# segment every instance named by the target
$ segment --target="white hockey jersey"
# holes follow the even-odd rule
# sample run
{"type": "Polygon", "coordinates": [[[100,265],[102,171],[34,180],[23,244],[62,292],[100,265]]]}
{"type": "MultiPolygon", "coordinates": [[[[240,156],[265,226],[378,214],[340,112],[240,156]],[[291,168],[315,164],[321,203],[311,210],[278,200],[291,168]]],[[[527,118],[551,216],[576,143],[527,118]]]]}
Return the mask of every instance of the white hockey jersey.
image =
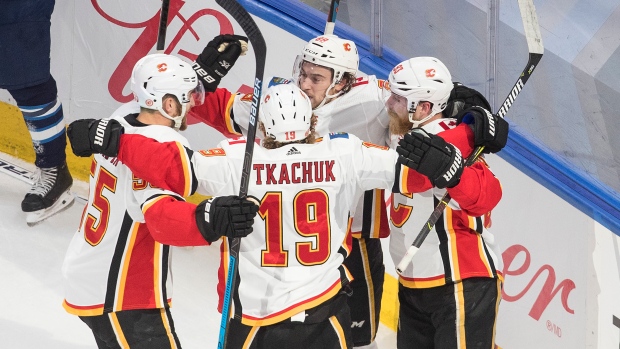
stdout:
{"type": "MultiPolygon", "coordinates": [[[[239,296],[242,309],[235,309],[235,314],[241,313],[243,323],[252,326],[275,324],[330,299],[340,291],[342,283],[352,279],[342,262],[351,250],[351,235],[349,231],[349,212],[364,191],[373,188],[391,189],[400,166],[396,166],[397,154],[394,150],[362,141],[353,135],[338,133],[323,138],[315,144],[289,144],[277,149],[269,150],[259,146],[254,148],[247,195],[256,197],[261,204],[253,226],[253,233],[241,239],[239,261],[239,296]]],[[[123,136],[124,151],[118,154],[124,162],[141,173],[149,173],[151,182],[167,188],[185,187],[184,181],[197,179],[199,194],[217,196],[239,194],[246,144],[245,138],[222,141],[219,148],[196,152],[169,144],[162,144],[137,136],[123,136]],[[192,166],[169,166],[163,171],[155,171],[156,165],[144,158],[144,154],[155,153],[170,159],[183,159],[191,157],[192,166]],[[193,175],[185,173],[181,171],[192,171],[193,175]]],[[[228,263],[227,245],[223,260],[228,263]]]]}
{"type": "MultiPolygon", "coordinates": [[[[320,135],[325,135],[335,132],[344,132],[352,134],[365,141],[380,145],[389,146],[389,116],[386,109],[385,104],[391,93],[387,81],[378,79],[374,75],[358,77],[351,90],[319,108],[312,110],[318,118],[315,131],[320,135]]],[[[386,237],[389,233],[389,228],[385,211],[385,196],[383,190],[374,190],[367,193],[352,212],[355,216],[351,228],[356,237],[362,236],[375,238],[386,237]]],[[[252,94],[248,95],[237,95],[233,104],[233,111],[234,123],[242,130],[243,134],[247,134],[252,94]]],[[[274,77],[269,84],[292,83],[292,81],[274,77]]]]}
{"type": "MultiPolygon", "coordinates": [[[[479,216],[470,216],[459,204],[455,198],[456,194],[450,193],[453,197],[436,224],[424,241],[412,261],[399,278],[399,282],[405,287],[414,288],[424,288],[440,286],[473,277],[501,277],[502,264],[500,251],[493,236],[487,229],[490,224],[490,212],[501,196],[500,184],[483,162],[479,162],[464,170],[459,186],[468,186],[473,189],[467,198],[473,197],[467,209],[486,213],[479,216]],[[466,182],[472,178],[467,176],[472,171],[478,171],[474,180],[466,182]]],[[[394,193],[393,197],[390,216],[391,229],[390,242],[390,251],[394,264],[398,264],[447,190],[436,188],[428,184],[426,188],[410,196],[394,193]]],[[[448,129],[454,128],[456,124],[454,119],[437,119],[422,127],[430,134],[437,134],[448,129]]],[[[401,137],[395,136],[392,140],[392,148],[396,147],[401,137]]]]}
{"type": "MultiPolygon", "coordinates": [[[[90,185],[89,200],[84,210],[79,227],[68,248],[62,268],[65,288],[65,300],[63,305],[68,313],[83,316],[99,315],[109,312],[134,309],[167,308],[172,296],[172,277],[170,268],[171,252],[170,247],[154,240],[145,222],[143,211],[164,195],[172,195],[178,200],[182,200],[177,194],[153,187],[148,183],[134,176],[131,171],[116,158],[110,158],[97,154],[93,159],[90,171],[90,185]]],[[[140,134],[161,141],[175,141],[188,147],[188,141],[172,128],[163,126],[147,126],[137,122],[135,114],[125,117],[114,116],[123,126],[127,134],[140,134]]],[[[189,190],[182,194],[190,195],[189,190]]]]}

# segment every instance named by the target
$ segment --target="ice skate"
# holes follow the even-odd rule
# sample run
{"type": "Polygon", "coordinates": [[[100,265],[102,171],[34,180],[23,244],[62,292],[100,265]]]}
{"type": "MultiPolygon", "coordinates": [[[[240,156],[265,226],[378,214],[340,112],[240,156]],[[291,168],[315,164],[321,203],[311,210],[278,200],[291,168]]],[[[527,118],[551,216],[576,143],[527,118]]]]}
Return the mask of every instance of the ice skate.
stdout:
{"type": "Polygon", "coordinates": [[[29,226],[33,226],[45,219],[71,206],[74,201],[74,196],[69,190],[74,182],[65,163],[60,166],[49,168],[37,168],[33,177],[33,185],[21,203],[22,209],[27,214],[26,221],[29,226]]]}

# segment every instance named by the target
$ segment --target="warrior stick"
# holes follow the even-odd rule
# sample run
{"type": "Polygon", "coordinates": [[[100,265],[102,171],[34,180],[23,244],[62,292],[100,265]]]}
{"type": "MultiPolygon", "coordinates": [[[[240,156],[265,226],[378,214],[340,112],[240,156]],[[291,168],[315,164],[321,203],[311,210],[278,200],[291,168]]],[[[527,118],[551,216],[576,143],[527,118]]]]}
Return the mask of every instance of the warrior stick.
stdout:
{"type": "MultiPolygon", "coordinates": [[[[258,27],[253,19],[247,11],[235,0],[216,0],[216,2],[234,18],[239,24],[247,36],[254,49],[256,64],[255,78],[248,130],[239,196],[242,197],[247,197],[252,158],[256,135],[258,115],[266,56],[266,45],[263,37],[258,27]]],[[[230,317],[230,305],[233,293],[238,288],[237,279],[237,266],[239,258],[240,238],[229,239],[229,261],[226,286],[222,309],[222,314],[218,345],[218,349],[222,349],[226,347],[227,336],[228,332],[228,324],[230,317]]]]}
{"type": "MultiPolygon", "coordinates": [[[[502,119],[517,97],[537,66],[543,55],[544,51],[541,35],[535,8],[532,0],[518,0],[519,7],[524,27],[525,34],[527,41],[529,55],[527,64],[497,113],[502,119]]],[[[446,192],[436,207],[407,251],[405,255],[397,265],[396,270],[401,275],[407,267],[425,239],[441,216],[445,208],[451,199],[450,195],[446,192]]],[[[474,163],[483,150],[483,145],[475,148],[473,152],[466,160],[465,166],[469,166],[474,163]]]]}

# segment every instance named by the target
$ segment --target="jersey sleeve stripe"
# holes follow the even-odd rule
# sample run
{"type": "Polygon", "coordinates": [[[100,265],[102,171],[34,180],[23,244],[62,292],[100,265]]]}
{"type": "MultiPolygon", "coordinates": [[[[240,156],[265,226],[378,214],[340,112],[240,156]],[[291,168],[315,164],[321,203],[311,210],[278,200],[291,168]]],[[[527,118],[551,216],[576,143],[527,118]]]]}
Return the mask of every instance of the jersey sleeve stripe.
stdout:
{"type": "Polygon", "coordinates": [[[226,127],[229,133],[239,135],[237,136],[241,136],[243,135],[239,132],[238,132],[234,125],[234,120],[231,115],[231,112],[233,108],[233,104],[235,100],[235,94],[231,94],[231,95],[225,109],[225,113],[224,118],[226,127]]]}

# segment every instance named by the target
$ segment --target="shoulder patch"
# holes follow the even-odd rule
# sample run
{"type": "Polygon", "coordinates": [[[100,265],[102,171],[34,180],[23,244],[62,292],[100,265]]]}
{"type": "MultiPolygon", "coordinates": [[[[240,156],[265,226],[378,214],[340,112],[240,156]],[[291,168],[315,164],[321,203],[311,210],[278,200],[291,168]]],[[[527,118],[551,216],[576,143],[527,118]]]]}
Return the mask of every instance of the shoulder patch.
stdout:
{"type": "Polygon", "coordinates": [[[291,83],[291,80],[286,79],[278,77],[273,77],[270,81],[268,85],[268,87],[270,87],[281,84],[286,84],[291,83]]]}
{"type": "Polygon", "coordinates": [[[390,147],[377,145],[376,144],[368,142],[362,142],[362,145],[368,148],[377,148],[383,150],[388,150],[389,148],[390,147]]]}
{"type": "Polygon", "coordinates": [[[330,139],[341,138],[349,138],[349,134],[344,132],[340,132],[336,133],[330,133],[329,135],[330,139]]]}
{"type": "Polygon", "coordinates": [[[364,77],[357,77],[355,82],[352,85],[352,87],[368,84],[369,82],[368,78],[364,77]]]}
{"type": "Polygon", "coordinates": [[[246,102],[251,102],[253,97],[253,93],[247,93],[249,94],[244,94],[241,98],[240,100],[246,102]]]}
{"type": "Polygon", "coordinates": [[[245,144],[247,141],[248,140],[244,137],[237,137],[233,138],[227,139],[227,141],[229,145],[240,144],[245,144]]]}
{"type": "Polygon", "coordinates": [[[389,81],[380,79],[377,79],[378,86],[380,89],[384,89],[388,91],[390,91],[390,86],[389,81]]]}
{"type": "Polygon", "coordinates": [[[208,157],[213,156],[225,156],[226,154],[223,148],[214,148],[213,149],[205,150],[199,150],[199,153],[204,156],[208,157]]]}

